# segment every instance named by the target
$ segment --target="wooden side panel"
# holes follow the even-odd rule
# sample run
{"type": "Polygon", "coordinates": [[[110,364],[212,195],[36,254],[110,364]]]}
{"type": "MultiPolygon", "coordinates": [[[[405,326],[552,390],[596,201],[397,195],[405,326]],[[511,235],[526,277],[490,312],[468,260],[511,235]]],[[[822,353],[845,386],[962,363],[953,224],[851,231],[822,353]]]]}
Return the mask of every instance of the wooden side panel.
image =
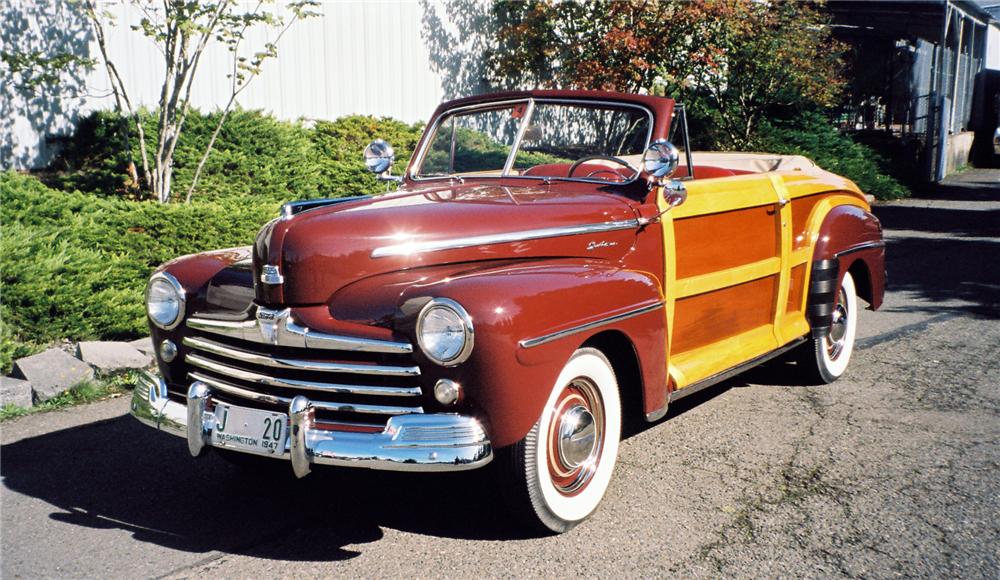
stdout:
{"type": "Polygon", "coordinates": [[[792,243],[793,251],[811,245],[811,238],[809,229],[810,223],[810,217],[815,207],[825,196],[821,194],[794,199],[791,201],[792,219],[792,230],[793,236],[792,243]]]}
{"type": "Polygon", "coordinates": [[[756,280],[678,300],[675,311],[672,353],[683,353],[772,323],[778,282],[777,276],[770,276],[756,280]]]}
{"type": "Polygon", "coordinates": [[[675,220],[675,242],[679,250],[676,257],[677,278],[681,279],[736,267],[763,260],[779,255],[779,237],[776,231],[773,205],[769,205],[675,220]]]}
{"type": "Polygon", "coordinates": [[[801,264],[791,268],[790,275],[790,281],[788,297],[785,309],[786,314],[797,312],[802,312],[804,305],[806,265],[801,264]]]}

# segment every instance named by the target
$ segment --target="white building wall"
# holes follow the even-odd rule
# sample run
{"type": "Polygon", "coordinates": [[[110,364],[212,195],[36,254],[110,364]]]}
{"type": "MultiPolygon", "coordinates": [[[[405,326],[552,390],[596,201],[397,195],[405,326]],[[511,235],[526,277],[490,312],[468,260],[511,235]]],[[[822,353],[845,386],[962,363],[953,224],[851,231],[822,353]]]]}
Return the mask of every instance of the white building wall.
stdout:
{"type": "MultiPolygon", "coordinates": [[[[237,99],[241,107],[268,111],[283,119],[331,119],[350,114],[390,116],[410,123],[426,119],[445,96],[455,63],[434,62],[430,47],[449,42],[450,33],[442,33],[442,25],[429,22],[428,13],[446,22],[443,26],[457,33],[447,20],[448,6],[410,1],[326,1],[317,8],[320,16],[295,23],[279,44],[277,58],[266,61],[262,74],[237,99]]],[[[64,78],[55,93],[24,95],[13,89],[9,79],[0,81],[0,168],[24,169],[46,165],[55,149],[46,144],[46,136],[69,134],[78,116],[95,109],[114,107],[104,67],[99,64],[81,79],[64,78]]],[[[99,60],[99,50],[79,4],[60,0],[6,0],[0,3],[0,51],[38,51],[48,55],[71,47],[75,53],[99,60]]],[[[110,55],[125,79],[132,101],[155,108],[163,74],[162,56],[149,40],[127,26],[140,18],[138,9],[118,1],[99,0],[100,8],[114,14],[119,25],[107,28],[110,55]]],[[[218,44],[204,54],[192,93],[193,105],[205,111],[223,106],[229,95],[227,74],[232,66],[231,54],[218,44]]],[[[277,35],[277,29],[252,31],[244,45],[249,54],[277,35]]]]}
{"type": "Polygon", "coordinates": [[[1000,70],[1000,23],[993,22],[987,28],[987,37],[985,61],[984,65],[986,69],[996,70],[1000,70]]]}

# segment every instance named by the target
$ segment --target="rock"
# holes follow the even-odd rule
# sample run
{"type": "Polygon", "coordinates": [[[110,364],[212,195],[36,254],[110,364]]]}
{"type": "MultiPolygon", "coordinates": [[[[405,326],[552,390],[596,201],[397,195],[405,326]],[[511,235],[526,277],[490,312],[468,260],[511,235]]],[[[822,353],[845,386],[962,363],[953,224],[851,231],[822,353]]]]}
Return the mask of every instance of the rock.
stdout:
{"type": "Polygon", "coordinates": [[[41,353],[16,360],[13,369],[13,376],[30,382],[34,390],[37,400],[41,402],[49,399],[82,382],[92,380],[94,376],[94,371],[89,365],[58,348],[51,348],[41,353]]]}
{"type": "Polygon", "coordinates": [[[77,354],[79,358],[96,369],[105,372],[121,369],[136,368],[144,368],[150,364],[151,357],[125,342],[95,341],[78,343],[77,354]]]}
{"type": "Polygon", "coordinates": [[[146,337],[128,342],[127,344],[151,357],[155,356],[155,348],[150,337],[146,337]]]}
{"type": "Polygon", "coordinates": [[[33,406],[33,389],[31,383],[27,381],[5,376],[0,378],[0,406],[12,405],[24,408],[29,408],[33,406]]]}

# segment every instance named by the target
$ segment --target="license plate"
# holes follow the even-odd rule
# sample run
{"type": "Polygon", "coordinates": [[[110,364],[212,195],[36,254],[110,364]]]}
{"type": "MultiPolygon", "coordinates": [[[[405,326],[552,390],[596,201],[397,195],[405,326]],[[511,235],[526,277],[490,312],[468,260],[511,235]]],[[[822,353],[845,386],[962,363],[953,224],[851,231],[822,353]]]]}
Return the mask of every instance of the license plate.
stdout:
{"type": "Polygon", "coordinates": [[[288,420],[287,414],[223,404],[217,404],[215,408],[215,427],[212,431],[212,445],[247,452],[265,455],[280,454],[284,452],[288,420]]]}

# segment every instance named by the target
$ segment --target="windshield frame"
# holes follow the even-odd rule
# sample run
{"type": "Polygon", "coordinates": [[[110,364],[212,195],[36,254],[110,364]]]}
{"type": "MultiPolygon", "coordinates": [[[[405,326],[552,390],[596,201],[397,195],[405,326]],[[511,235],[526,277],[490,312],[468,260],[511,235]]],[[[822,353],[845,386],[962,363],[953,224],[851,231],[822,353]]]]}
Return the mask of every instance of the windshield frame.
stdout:
{"type": "Polygon", "coordinates": [[[484,102],[447,109],[437,116],[432,124],[425,133],[419,149],[411,162],[407,177],[414,182],[449,180],[484,179],[516,179],[542,181],[564,181],[624,186],[635,182],[643,171],[641,167],[632,167],[636,172],[629,180],[618,182],[585,177],[563,177],[528,175],[510,175],[517,155],[520,151],[523,136],[533,116],[536,103],[594,106],[605,105],[615,108],[628,108],[640,110],[646,114],[648,121],[647,131],[643,152],[650,144],[656,117],[651,109],[638,103],[593,99],[543,98],[528,97],[484,102]],[[526,104],[527,107],[518,127],[510,152],[500,175],[465,175],[457,174],[420,176],[417,172],[421,166],[440,125],[442,119],[456,113],[470,111],[494,109],[506,105],[526,104]]]}

